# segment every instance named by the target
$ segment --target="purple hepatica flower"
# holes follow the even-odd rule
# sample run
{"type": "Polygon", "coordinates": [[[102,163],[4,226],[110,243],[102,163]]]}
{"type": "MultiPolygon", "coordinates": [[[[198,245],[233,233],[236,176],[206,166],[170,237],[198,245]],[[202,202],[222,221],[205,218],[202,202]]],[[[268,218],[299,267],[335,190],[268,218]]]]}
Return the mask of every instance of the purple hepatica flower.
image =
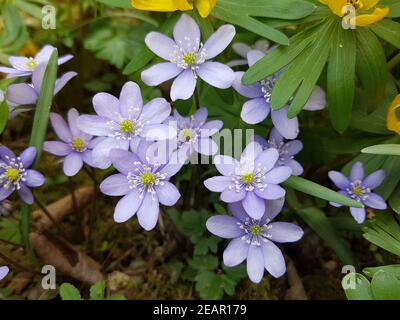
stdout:
{"type": "MultiPolygon", "coordinates": [[[[223,122],[219,120],[207,121],[208,111],[206,108],[199,108],[193,116],[187,117],[182,117],[175,108],[174,115],[169,121],[173,121],[177,128],[176,142],[174,142],[174,147],[178,147],[176,153],[178,162],[183,163],[195,152],[205,155],[213,155],[217,153],[218,147],[216,143],[212,140],[211,136],[218,132],[223,127],[223,122]]],[[[174,155],[170,156],[174,159],[174,155]]]]}
{"type": "Polygon", "coordinates": [[[9,268],[6,266],[1,266],[0,269],[0,281],[4,279],[7,275],[9,272],[9,268]]]}
{"type": "Polygon", "coordinates": [[[141,138],[152,140],[164,140],[169,139],[176,135],[175,129],[165,124],[161,124],[169,117],[171,110],[171,106],[164,98],[157,98],[152,100],[143,106],[142,96],[138,85],[133,82],[127,82],[122,88],[119,99],[107,93],[99,93],[94,96],[93,101],[93,105],[97,115],[83,115],[79,117],[78,122],[79,129],[88,134],[96,136],[105,137],[105,139],[96,145],[93,150],[93,161],[96,166],[103,169],[108,168],[111,164],[111,160],[109,156],[111,149],[116,148],[135,151],[139,143],[141,138]]]}
{"type": "Polygon", "coordinates": [[[281,210],[284,203],[284,198],[278,200],[266,201],[266,210],[259,219],[255,219],[247,214],[240,202],[230,204],[229,206],[233,216],[220,215],[209,218],[206,225],[209,231],[215,235],[227,239],[232,239],[223,254],[224,265],[231,267],[241,264],[247,258],[247,272],[250,280],[258,284],[262,279],[265,269],[273,276],[277,278],[281,276],[285,273],[286,269],[285,261],[281,251],[273,242],[284,243],[298,241],[303,235],[303,230],[298,226],[294,224],[285,222],[271,222],[281,210]]]}
{"type": "MultiPolygon", "coordinates": [[[[270,105],[270,100],[273,88],[281,72],[278,72],[267,78],[255,84],[249,86],[245,86],[241,83],[244,72],[236,72],[236,77],[232,87],[239,93],[249,99],[243,106],[241,114],[241,118],[247,123],[252,124],[256,124],[261,122],[267,118],[271,110],[270,105]]],[[[271,112],[272,122],[279,132],[287,139],[295,139],[299,132],[299,125],[297,117],[290,119],[286,116],[290,107],[286,106],[278,110],[271,112]]],[[[320,87],[316,86],[309,100],[303,109],[308,110],[319,110],[324,108],[326,104],[325,92],[320,87]]],[[[249,66],[253,65],[265,55],[262,51],[256,50],[252,50],[248,52],[247,57],[249,66]]]]}
{"type": "Polygon", "coordinates": [[[289,166],[292,170],[292,174],[297,176],[303,174],[303,168],[300,163],[294,160],[294,156],[302,150],[303,146],[302,142],[299,140],[293,140],[285,142],[283,137],[276,128],[272,128],[271,132],[268,140],[256,135],[253,139],[260,144],[264,149],[273,148],[277,149],[279,153],[279,158],[276,164],[278,166],[289,166]]]}
{"type": "Polygon", "coordinates": [[[277,150],[273,148],[263,150],[260,144],[252,141],[244,150],[239,161],[228,156],[223,156],[219,155],[215,157],[214,162],[217,169],[222,175],[207,179],[204,183],[207,188],[214,192],[221,192],[221,200],[228,203],[242,201],[245,210],[253,219],[260,219],[264,213],[265,209],[265,200],[275,200],[284,197],[286,191],[278,185],[289,178],[292,172],[292,168],[285,166],[275,167],[280,155],[277,150]]]}
{"type": "MultiPolygon", "coordinates": [[[[387,205],[382,197],[370,191],[380,186],[386,176],[384,170],[379,170],[372,173],[365,178],[363,164],[360,162],[356,162],[352,167],[349,179],[341,173],[336,171],[331,171],[328,173],[329,177],[340,190],[339,193],[355,200],[363,204],[368,207],[380,210],[386,209],[387,205]]],[[[365,208],[358,208],[350,207],[350,211],[355,220],[360,224],[365,221],[366,213],[365,208]]],[[[341,205],[330,201],[330,204],[336,207],[341,207],[341,205]]]]}
{"type": "Polygon", "coordinates": [[[4,200],[12,194],[14,190],[17,190],[19,195],[24,202],[28,204],[33,204],[34,200],[30,187],[38,187],[44,184],[45,180],[42,174],[36,171],[37,170],[28,169],[34,161],[36,156],[36,149],[33,147],[29,147],[18,157],[10,150],[4,146],[0,146],[0,201],[4,200]]]}
{"type": "Polygon", "coordinates": [[[193,95],[198,77],[212,86],[223,89],[230,88],[235,77],[234,72],[227,66],[218,62],[206,61],[219,55],[229,44],[235,35],[235,28],[231,25],[223,25],[208,39],[203,46],[200,42],[200,29],[194,20],[186,14],[183,14],[173,29],[174,40],[158,32],[151,32],[146,36],[145,41],[150,50],[160,57],[170,62],[159,63],[142,72],[141,77],[144,83],[150,86],[156,86],[170,79],[177,77],[174,81],[171,88],[171,99],[174,101],[180,99],[188,99],[193,95]]]}
{"type": "Polygon", "coordinates": [[[76,175],[81,169],[84,162],[90,166],[94,166],[92,156],[92,149],[99,141],[96,139],[92,140],[92,136],[80,131],[77,125],[79,114],[76,109],[73,108],[68,111],[68,125],[60,115],[53,113],[50,114],[50,121],[55,132],[62,141],[46,141],[44,144],[44,150],[54,155],[65,157],[63,168],[65,175],[70,176],[76,175]]]}
{"type": "MultiPolygon", "coordinates": [[[[27,105],[36,103],[40,93],[42,85],[44,75],[46,68],[46,64],[41,64],[33,71],[32,80],[32,84],[18,83],[20,84],[13,84],[8,87],[7,94],[7,100],[14,105],[27,105]]],[[[55,83],[54,94],[55,96],[68,82],[78,74],[75,72],[67,72],[57,79],[55,83]]]]}
{"type": "MultiPolygon", "coordinates": [[[[9,56],[9,62],[12,68],[6,67],[0,67],[0,72],[8,74],[7,78],[29,76],[31,76],[36,69],[39,65],[43,64],[47,65],[52,53],[56,48],[50,45],[45,45],[37,54],[35,57],[9,56]]],[[[71,55],[66,55],[58,58],[58,66],[65,63],[74,57],[71,55]]]]}
{"type": "Polygon", "coordinates": [[[168,206],[174,205],[180,197],[180,193],[174,185],[168,181],[173,176],[180,170],[181,165],[171,164],[160,165],[149,153],[147,148],[141,144],[147,144],[142,142],[135,153],[119,149],[113,149],[110,155],[113,165],[120,173],[110,176],[101,183],[100,189],[104,194],[112,196],[123,196],[116,206],[114,214],[114,219],[117,223],[121,223],[125,222],[137,213],[139,223],[144,229],[148,231],[153,229],[157,223],[159,212],[159,203],[168,206]]]}

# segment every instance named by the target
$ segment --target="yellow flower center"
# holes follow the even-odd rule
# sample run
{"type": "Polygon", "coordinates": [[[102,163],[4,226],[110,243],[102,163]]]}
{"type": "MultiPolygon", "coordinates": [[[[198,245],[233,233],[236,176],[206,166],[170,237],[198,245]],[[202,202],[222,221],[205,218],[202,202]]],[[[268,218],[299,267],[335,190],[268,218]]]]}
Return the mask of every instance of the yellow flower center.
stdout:
{"type": "Polygon", "coordinates": [[[123,133],[130,133],[134,132],[135,128],[135,127],[134,123],[130,120],[124,119],[120,124],[120,131],[123,133]]]}
{"type": "Polygon", "coordinates": [[[250,233],[255,236],[256,236],[260,235],[262,231],[262,227],[259,226],[259,225],[255,225],[250,228],[250,233]]]}
{"type": "Polygon", "coordinates": [[[19,176],[19,170],[18,170],[14,168],[10,168],[6,170],[5,175],[8,180],[12,182],[14,182],[18,180],[19,176]]]}
{"type": "Polygon", "coordinates": [[[28,63],[27,61],[26,65],[29,70],[34,70],[36,68],[37,64],[35,60],[33,59],[35,58],[30,57],[29,59],[28,57],[28,63]]]}
{"type": "Polygon", "coordinates": [[[184,140],[188,142],[192,137],[192,130],[188,128],[186,128],[182,130],[182,136],[184,140]]]}
{"type": "Polygon", "coordinates": [[[243,175],[242,176],[242,181],[246,184],[248,185],[254,182],[255,178],[253,173],[247,173],[243,175]]]}
{"type": "Polygon", "coordinates": [[[142,173],[140,177],[141,177],[141,183],[146,186],[148,186],[154,184],[155,180],[155,175],[153,173],[149,172],[146,172],[142,173]]]}
{"type": "Polygon", "coordinates": [[[189,52],[187,53],[183,56],[183,60],[186,64],[191,65],[195,64],[197,59],[197,54],[193,52],[189,52]]]}
{"type": "Polygon", "coordinates": [[[79,152],[83,152],[85,148],[85,143],[83,139],[79,137],[78,137],[74,139],[72,143],[72,148],[77,151],[79,152]]]}
{"type": "Polygon", "coordinates": [[[364,190],[360,187],[359,186],[355,186],[353,189],[353,193],[358,196],[362,196],[364,194],[364,190]]]}

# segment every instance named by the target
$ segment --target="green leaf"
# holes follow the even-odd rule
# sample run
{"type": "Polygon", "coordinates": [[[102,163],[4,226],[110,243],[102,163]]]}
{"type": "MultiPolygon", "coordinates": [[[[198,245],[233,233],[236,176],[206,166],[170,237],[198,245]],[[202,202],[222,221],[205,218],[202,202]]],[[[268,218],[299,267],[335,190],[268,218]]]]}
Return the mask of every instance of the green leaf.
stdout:
{"type": "Polygon", "coordinates": [[[109,20],[105,21],[101,21],[92,24],[89,34],[85,35],[84,44],[84,48],[95,53],[97,58],[106,60],[117,67],[121,69],[132,56],[138,50],[143,47],[143,39],[150,28],[146,23],[136,27],[134,32],[132,32],[132,26],[117,20],[109,20]]]}
{"type": "Polygon", "coordinates": [[[343,133],[350,123],[354,98],[355,78],[356,50],[355,33],[349,30],[344,30],[341,25],[338,24],[333,38],[328,65],[327,81],[328,93],[328,103],[331,120],[333,127],[339,132],[343,133]]]}
{"type": "Polygon", "coordinates": [[[20,0],[14,0],[13,3],[18,9],[36,18],[41,20],[43,17],[42,10],[42,6],[30,3],[31,2],[20,0]]]}
{"type": "Polygon", "coordinates": [[[395,18],[400,17],[400,2],[397,0],[381,0],[379,4],[381,7],[388,6],[390,9],[390,11],[387,17],[390,18],[395,18]]]}
{"type": "MultiPolygon", "coordinates": [[[[234,24],[246,29],[279,44],[288,45],[289,41],[285,34],[252,17],[251,14],[259,10],[251,9],[253,5],[253,1],[244,3],[238,0],[229,1],[227,0],[219,0],[216,5],[211,14],[215,17],[226,22],[234,24]]],[[[273,15],[273,11],[265,12],[264,10],[260,13],[264,16],[267,14],[273,15]]],[[[269,2],[263,1],[263,8],[267,7],[269,2]]]]}
{"type": "Polygon", "coordinates": [[[340,194],[330,189],[313,182],[300,177],[292,176],[282,184],[286,187],[289,187],[312,196],[326,200],[342,204],[343,205],[351,207],[361,208],[364,206],[358,202],[340,194]]]}
{"type": "Polygon", "coordinates": [[[378,213],[373,220],[369,221],[364,229],[363,237],[372,243],[396,255],[400,256],[400,227],[397,221],[393,218],[391,214],[381,213],[378,213]]]}
{"type": "Polygon", "coordinates": [[[392,209],[398,214],[400,214],[400,187],[399,185],[395,191],[391,196],[389,200],[389,204],[392,209]]]}
{"type": "Polygon", "coordinates": [[[349,273],[343,278],[342,283],[344,290],[348,300],[375,300],[372,294],[370,282],[363,275],[356,273],[349,273]],[[350,288],[344,287],[343,284],[350,284],[355,281],[355,288],[350,288]]]}
{"type": "Polygon", "coordinates": [[[213,272],[209,271],[205,271],[200,273],[195,277],[196,285],[196,289],[199,293],[200,297],[207,300],[213,300],[222,299],[224,292],[224,286],[222,282],[222,278],[213,272]]]}
{"type": "Polygon", "coordinates": [[[396,265],[390,265],[375,267],[368,267],[363,269],[363,272],[367,277],[372,278],[373,278],[375,274],[382,270],[389,274],[391,274],[397,278],[400,279],[400,265],[398,264],[396,265]]]}
{"type": "Polygon", "coordinates": [[[394,46],[398,48],[400,48],[400,23],[398,23],[392,20],[388,19],[384,19],[384,20],[378,22],[370,26],[370,29],[379,37],[383,39],[394,46]]]}
{"type": "Polygon", "coordinates": [[[43,79],[42,86],[39,97],[37,102],[36,109],[33,121],[31,137],[30,141],[30,145],[35,147],[37,152],[35,167],[39,163],[41,158],[42,148],[44,141],[48,124],[49,115],[53,99],[54,93],[55,82],[57,77],[57,63],[58,55],[57,50],[54,50],[51,56],[45,71],[43,79]]]}
{"type": "Polygon", "coordinates": [[[295,117],[301,110],[310,97],[313,90],[327,61],[330,47],[330,40],[335,29],[336,19],[332,18],[327,20],[318,28],[316,28],[312,35],[313,39],[313,43],[296,58],[280,76],[276,83],[272,92],[271,101],[271,109],[277,110],[285,106],[292,98],[288,113],[289,118],[295,117]]]}
{"type": "Polygon", "coordinates": [[[376,273],[372,279],[371,284],[371,288],[374,296],[376,300],[400,300],[400,280],[393,275],[385,271],[381,270],[376,273]]]}
{"type": "Polygon", "coordinates": [[[356,263],[351,251],[347,245],[332,225],[330,221],[326,216],[324,212],[317,208],[311,207],[310,208],[306,208],[296,211],[299,216],[332,248],[338,256],[343,263],[347,265],[355,265],[356,263]]]}
{"type": "Polygon", "coordinates": [[[360,151],[363,153],[370,154],[383,155],[387,155],[400,156],[400,145],[398,144],[382,144],[380,145],[376,145],[365,148],[360,151]]]}
{"type": "Polygon", "coordinates": [[[377,102],[383,99],[384,88],[388,78],[388,73],[386,63],[386,59],[384,51],[380,42],[372,31],[367,28],[356,28],[357,42],[357,56],[356,69],[358,77],[370,99],[377,102]]]}
{"type": "Polygon", "coordinates": [[[124,8],[128,9],[132,9],[133,11],[133,8],[130,0],[96,0],[96,1],[107,5],[111,7],[124,8]]]}
{"type": "Polygon", "coordinates": [[[214,256],[208,255],[206,256],[195,256],[192,258],[188,260],[189,265],[193,268],[200,271],[207,270],[213,270],[217,268],[218,264],[218,258],[214,256]]]}
{"type": "Polygon", "coordinates": [[[301,32],[290,39],[290,46],[279,46],[272,50],[264,57],[258,61],[245,72],[242,79],[242,83],[245,85],[249,85],[256,82],[264,79],[283,68],[291,62],[302,52],[306,49],[311,42],[313,38],[309,36],[307,32],[301,32]]]}
{"type": "Polygon", "coordinates": [[[79,290],[76,287],[69,283],[63,283],[60,287],[60,288],[59,292],[62,300],[82,300],[79,290]]]}
{"type": "MultiPolygon", "coordinates": [[[[55,80],[56,82],[58,63],[57,65],[58,55],[56,48],[51,55],[45,71],[39,96],[34,117],[30,142],[30,145],[35,147],[37,152],[34,167],[37,167],[40,161],[44,141],[48,124],[49,115],[54,94],[55,80]]],[[[30,245],[29,235],[30,225],[30,209],[27,204],[23,204],[22,207],[21,232],[22,241],[26,247],[30,259],[33,260],[34,254],[30,245]]]]}
{"type": "Polygon", "coordinates": [[[311,14],[316,7],[307,1],[295,0],[254,0],[245,2],[241,0],[219,0],[218,3],[220,7],[238,14],[246,14],[250,16],[293,20],[303,18],[311,14]]]}
{"type": "Polygon", "coordinates": [[[1,103],[0,104],[0,134],[3,132],[7,124],[8,119],[9,115],[9,107],[6,100],[5,100],[1,103]]]}
{"type": "Polygon", "coordinates": [[[90,287],[90,299],[93,300],[104,300],[105,296],[106,283],[105,280],[100,280],[90,287]]]}

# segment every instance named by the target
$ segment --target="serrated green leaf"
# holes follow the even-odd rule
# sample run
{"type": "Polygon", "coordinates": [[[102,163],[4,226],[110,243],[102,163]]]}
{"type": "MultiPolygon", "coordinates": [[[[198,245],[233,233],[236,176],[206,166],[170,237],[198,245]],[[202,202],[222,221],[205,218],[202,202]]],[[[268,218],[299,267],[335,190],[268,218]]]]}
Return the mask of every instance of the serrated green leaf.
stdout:
{"type": "Polygon", "coordinates": [[[298,210],[297,212],[302,219],[333,249],[343,263],[347,265],[357,265],[350,249],[347,245],[342,239],[340,235],[334,228],[329,220],[326,216],[324,212],[317,208],[310,207],[298,210]]]}
{"type": "Polygon", "coordinates": [[[200,297],[207,300],[215,300],[223,298],[224,288],[221,277],[210,271],[205,271],[200,273],[195,277],[196,285],[196,289],[199,293],[200,297]]]}
{"type": "Polygon", "coordinates": [[[62,300],[82,300],[79,290],[76,287],[69,283],[63,283],[60,287],[59,293],[61,297],[62,300]]]}
{"type": "Polygon", "coordinates": [[[283,183],[283,185],[315,197],[334,202],[339,203],[343,205],[351,207],[362,208],[362,204],[358,203],[358,202],[340,194],[330,189],[313,182],[300,177],[295,176],[291,176],[288,180],[283,183]]]}
{"type": "Polygon", "coordinates": [[[342,286],[344,290],[348,300],[374,300],[373,294],[372,294],[370,282],[363,275],[356,273],[349,273],[343,278],[342,282],[342,286]],[[354,283],[354,288],[350,286],[354,283]]]}
{"type": "Polygon", "coordinates": [[[213,270],[217,268],[218,264],[218,258],[214,256],[208,255],[206,256],[195,256],[192,258],[188,260],[189,265],[196,270],[202,271],[205,270],[213,270]]]}

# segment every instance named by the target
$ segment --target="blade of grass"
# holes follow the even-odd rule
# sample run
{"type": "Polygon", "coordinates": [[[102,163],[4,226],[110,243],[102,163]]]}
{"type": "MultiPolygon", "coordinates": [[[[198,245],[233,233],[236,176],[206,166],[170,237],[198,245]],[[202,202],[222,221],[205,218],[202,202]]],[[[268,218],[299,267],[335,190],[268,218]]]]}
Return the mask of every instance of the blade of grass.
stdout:
{"type": "MultiPolygon", "coordinates": [[[[30,143],[30,145],[35,147],[37,152],[36,160],[33,167],[37,167],[40,161],[41,154],[47,128],[50,110],[54,94],[54,90],[57,73],[57,64],[58,54],[57,50],[54,50],[47,65],[43,80],[41,91],[38,100],[34,117],[30,143]]],[[[30,215],[30,207],[25,204],[22,206],[21,233],[22,241],[26,247],[29,258],[34,261],[34,254],[31,247],[29,239],[30,215]]]]}
{"type": "Polygon", "coordinates": [[[358,202],[340,194],[330,189],[308,180],[297,176],[293,176],[283,183],[284,187],[288,187],[310,195],[316,197],[329,201],[335,202],[346,206],[360,208],[364,206],[358,202]]]}

